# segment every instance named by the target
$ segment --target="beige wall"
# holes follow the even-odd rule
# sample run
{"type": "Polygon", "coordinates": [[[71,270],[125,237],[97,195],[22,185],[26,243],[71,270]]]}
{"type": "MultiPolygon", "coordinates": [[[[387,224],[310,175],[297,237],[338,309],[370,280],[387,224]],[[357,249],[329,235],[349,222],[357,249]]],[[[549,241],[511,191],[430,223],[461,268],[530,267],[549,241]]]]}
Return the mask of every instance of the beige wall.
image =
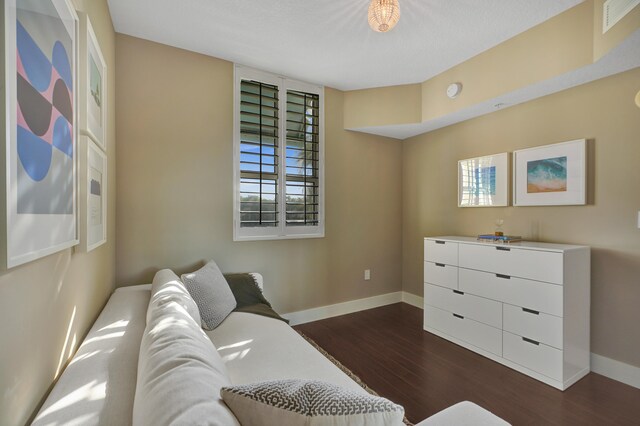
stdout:
{"type": "Polygon", "coordinates": [[[448,70],[422,83],[422,121],[426,121],[452,113],[493,98],[566,73],[591,64],[593,60],[593,6],[591,1],[586,1],[448,70]],[[464,88],[460,95],[452,101],[445,95],[447,86],[453,82],[463,82],[464,88]]]}
{"type": "Polygon", "coordinates": [[[606,0],[594,0],[594,29],[593,33],[594,53],[594,61],[599,59],[621,43],[624,39],[630,35],[640,27],[640,7],[635,7],[625,16],[604,34],[602,33],[603,13],[603,6],[606,0]]]}
{"type": "Polygon", "coordinates": [[[401,290],[401,144],[396,140],[343,131],[343,92],[326,88],[326,238],[262,242],[232,242],[233,166],[233,65],[229,62],[122,35],[117,35],[118,127],[117,286],[150,282],[157,268],[169,267],[181,272],[196,269],[204,259],[215,259],[223,271],[259,271],[266,277],[265,292],[280,312],[287,312],[401,290]],[[363,281],[364,268],[372,269],[372,281],[363,281]]]}
{"type": "Polygon", "coordinates": [[[109,114],[108,127],[109,177],[108,188],[108,243],[89,253],[77,253],[69,249],[0,273],[0,334],[2,338],[0,357],[0,425],[22,425],[32,416],[54,380],[75,350],[96,318],[114,287],[115,256],[115,83],[113,71],[115,67],[115,36],[107,6],[107,1],[74,0],[76,9],[89,14],[110,72],[108,79],[109,92],[108,97],[109,114]]]}
{"type": "Polygon", "coordinates": [[[422,115],[421,111],[422,105],[422,84],[409,84],[404,85],[356,90],[344,92],[344,127],[348,129],[355,129],[365,127],[417,123],[421,121],[422,115]]]}
{"type": "Polygon", "coordinates": [[[637,212],[640,208],[640,110],[634,104],[633,97],[640,88],[640,68],[406,140],[403,144],[403,290],[419,295],[423,295],[423,237],[441,235],[475,235],[492,231],[497,218],[505,218],[504,231],[542,241],[584,244],[592,247],[592,352],[640,367],[640,334],[637,330],[640,319],[640,230],[636,228],[637,212]],[[480,208],[457,208],[457,160],[570,140],[589,138],[589,189],[591,203],[586,206],[480,208]]]}

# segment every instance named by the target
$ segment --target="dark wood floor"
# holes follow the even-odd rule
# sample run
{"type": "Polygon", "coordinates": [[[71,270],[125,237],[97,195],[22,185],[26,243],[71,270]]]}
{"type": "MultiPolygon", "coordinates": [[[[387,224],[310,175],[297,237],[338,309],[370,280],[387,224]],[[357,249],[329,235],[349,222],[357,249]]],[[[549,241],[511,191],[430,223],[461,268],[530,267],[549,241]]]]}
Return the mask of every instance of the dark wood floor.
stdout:
{"type": "Polygon", "coordinates": [[[640,390],[597,374],[591,373],[564,392],[544,384],[427,332],[422,330],[422,310],[402,303],[296,326],[295,328],[314,340],[323,348],[350,369],[379,394],[405,407],[407,419],[416,422],[460,401],[469,400],[489,410],[514,425],[640,425],[640,390]]]}

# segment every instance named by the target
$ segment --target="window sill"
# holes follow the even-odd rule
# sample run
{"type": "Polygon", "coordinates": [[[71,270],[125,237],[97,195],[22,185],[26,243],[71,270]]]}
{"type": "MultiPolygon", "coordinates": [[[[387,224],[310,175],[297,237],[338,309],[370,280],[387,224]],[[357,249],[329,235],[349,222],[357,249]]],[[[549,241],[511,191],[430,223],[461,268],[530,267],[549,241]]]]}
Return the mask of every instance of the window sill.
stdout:
{"type": "Polygon", "coordinates": [[[233,242],[253,241],[268,241],[283,240],[306,239],[317,239],[326,237],[324,231],[318,232],[320,233],[306,234],[280,235],[249,236],[240,236],[234,235],[233,242]]]}

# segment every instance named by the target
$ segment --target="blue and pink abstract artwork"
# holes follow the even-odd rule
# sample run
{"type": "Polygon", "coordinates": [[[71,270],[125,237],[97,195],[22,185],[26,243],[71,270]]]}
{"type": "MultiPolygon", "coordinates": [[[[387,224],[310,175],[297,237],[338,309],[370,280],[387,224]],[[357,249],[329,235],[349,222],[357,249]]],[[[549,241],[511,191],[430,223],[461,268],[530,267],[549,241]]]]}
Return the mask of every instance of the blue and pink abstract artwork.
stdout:
{"type": "Polygon", "coordinates": [[[17,214],[73,214],[73,173],[74,153],[74,105],[72,61],[73,40],[51,1],[18,0],[16,11],[16,46],[17,144],[17,214]]]}

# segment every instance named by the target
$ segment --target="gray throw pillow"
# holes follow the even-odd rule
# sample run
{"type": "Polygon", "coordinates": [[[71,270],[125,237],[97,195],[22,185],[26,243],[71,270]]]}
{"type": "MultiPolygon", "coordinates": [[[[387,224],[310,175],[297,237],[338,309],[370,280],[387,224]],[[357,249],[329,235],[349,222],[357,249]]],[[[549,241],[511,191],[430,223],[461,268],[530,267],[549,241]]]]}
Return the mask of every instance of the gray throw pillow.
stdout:
{"type": "Polygon", "coordinates": [[[196,303],[199,309],[202,322],[202,327],[207,330],[212,330],[219,326],[223,321],[236,307],[236,300],[228,284],[223,275],[214,261],[210,261],[203,267],[197,271],[181,275],[182,281],[196,303]]]}
{"type": "Polygon", "coordinates": [[[339,387],[329,383],[318,381],[289,379],[263,382],[237,386],[223,387],[220,392],[223,400],[243,426],[256,426],[268,424],[293,425],[312,425],[351,426],[356,425],[379,426],[398,426],[403,425],[404,411],[403,407],[383,398],[365,393],[339,387]]]}

